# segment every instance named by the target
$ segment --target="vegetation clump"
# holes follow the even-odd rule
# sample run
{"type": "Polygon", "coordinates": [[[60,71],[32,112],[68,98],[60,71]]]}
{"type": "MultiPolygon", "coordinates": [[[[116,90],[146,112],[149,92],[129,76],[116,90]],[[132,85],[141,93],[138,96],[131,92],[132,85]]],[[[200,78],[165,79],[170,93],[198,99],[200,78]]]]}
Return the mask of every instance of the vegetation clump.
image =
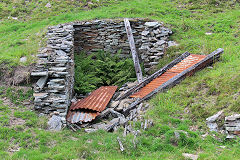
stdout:
{"type": "Polygon", "coordinates": [[[119,55],[119,54],[112,55],[109,53],[102,51],[97,52],[99,53],[92,54],[88,56],[84,53],[76,54],[75,57],[75,84],[74,88],[77,94],[85,94],[90,92],[95,89],[96,89],[101,86],[107,86],[112,85],[121,86],[125,83],[129,81],[135,81],[136,79],[136,75],[135,73],[133,61],[130,59],[121,59],[119,55]]]}

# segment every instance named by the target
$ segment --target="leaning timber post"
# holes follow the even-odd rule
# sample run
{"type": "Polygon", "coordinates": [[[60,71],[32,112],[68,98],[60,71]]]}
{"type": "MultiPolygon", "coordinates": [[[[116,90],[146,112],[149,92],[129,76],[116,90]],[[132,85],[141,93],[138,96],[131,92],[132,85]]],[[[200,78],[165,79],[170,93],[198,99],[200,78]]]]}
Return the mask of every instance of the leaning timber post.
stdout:
{"type": "Polygon", "coordinates": [[[138,82],[139,83],[141,83],[143,79],[142,74],[141,67],[140,67],[138,55],[136,51],[136,48],[133,36],[132,31],[129,20],[126,18],[125,17],[124,22],[125,26],[129,42],[131,51],[134,64],[135,69],[138,82]]]}

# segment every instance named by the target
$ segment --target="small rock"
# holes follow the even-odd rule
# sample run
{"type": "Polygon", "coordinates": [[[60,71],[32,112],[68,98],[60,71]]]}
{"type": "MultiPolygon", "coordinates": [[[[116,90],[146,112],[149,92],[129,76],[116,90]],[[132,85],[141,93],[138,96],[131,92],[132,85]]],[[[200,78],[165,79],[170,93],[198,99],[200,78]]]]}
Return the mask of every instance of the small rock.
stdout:
{"type": "Polygon", "coordinates": [[[118,111],[122,111],[123,109],[128,107],[133,101],[132,99],[123,99],[115,110],[118,111]]]}
{"type": "Polygon", "coordinates": [[[212,35],[214,33],[208,32],[206,32],[205,35],[212,35]]]}
{"type": "Polygon", "coordinates": [[[144,36],[148,35],[149,33],[149,31],[143,31],[142,34],[144,36]]]}
{"type": "Polygon", "coordinates": [[[209,122],[214,122],[218,119],[219,119],[222,114],[223,114],[223,110],[220,111],[216,114],[212,116],[207,118],[206,121],[209,122]]]}
{"type": "Polygon", "coordinates": [[[166,43],[166,41],[162,40],[160,40],[155,43],[159,46],[160,46],[166,43]]]}
{"type": "Polygon", "coordinates": [[[213,67],[211,66],[206,67],[209,69],[213,69],[213,67]]]}
{"type": "Polygon", "coordinates": [[[149,27],[153,27],[159,24],[158,22],[146,22],[145,25],[149,27]]]}
{"type": "Polygon", "coordinates": [[[13,20],[18,20],[18,17],[12,17],[13,20]]]}
{"type": "Polygon", "coordinates": [[[28,101],[26,101],[21,104],[25,105],[29,105],[32,104],[28,101]]]}
{"type": "Polygon", "coordinates": [[[240,114],[235,114],[227,117],[225,117],[225,121],[235,121],[236,119],[240,119],[240,114]]]}
{"type": "Polygon", "coordinates": [[[59,56],[67,56],[66,52],[65,52],[61,50],[55,50],[56,54],[59,56]]]}
{"type": "Polygon", "coordinates": [[[179,44],[173,41],[169,41],[168,43],[168,47],[176,46],[180,45],[179,44]]]}
{"type": "Polygon", "coordinates": [[[127,85],[128,88],[131,88],[137,85],[138,83],[138,81],[134,81],[136,82],[128,82],[127,85]]]}
{"type": "Polygon", "coordinates": [[[45,6],[45,7],[50,8],[51,8],[51,4],[49,3],[48,2],[45,6]]]}
{"type": "Polygon", "coordinates": [[[99,129],[89,129],[91,128],[83,130],[87,133],[90,133],[95,132],[99,129]]]}
{"type": "Polygon", "coordinates": [[[21,62],[19,63],[25,63],[27,61],[27,57],[21,57],[19,61],[21,62]]]}
{"type": "Polygon", "coordinates": [[[53,115],[48,122],[48,129],[54,131],[60,131],[62,127],[61,117],[59,116],[53,115]]]}
{"type": "Polygon", "coordinates": [[[176,139],[180,139],[180,135],[179,132],[175,131],[174,130],[175,137],[176,139]]]}
{"type": "Polygon", "coordinates": [[[198,159],[198,155],[191,154],[187,153],[182,153],[182,156],[186,158],[186,159],[197,160],[198,159]]]}
{"type": "Polygon", "coordinates": [[[119,105],[120,101],[112,101],[109,105],[110,108],[115,108],[119,105]]]}
{"type": "Polygon", "coordinates": [[[88,2],[88,5],[93,5],[93,3],[92,2],[88,2]]]}
{"type": "Polygon", "coordinates": [[[48,76],[43,76],[45,77],[41,77],[37,82],[36,84],[41,90],[43,88],[48,78],[48,76]]]}
{"type": "Polygon", "coordinates": [[[218,131],[218,127],[217,123],[208,122],[210,123],[208,123],[207,121],[207,125],[211,132],[212,131],[216,131],[217,132],[218,131]]]}
{"type": "Polygon", "coordinates": [[[32,71],[31,76],[47,76],[48,74],[48,72],[47,71],[44,71],[40,72],[33,72],[32,71]]]}
{"type": "Polygon", "coordinates": [[[91,126],[95,129],[100,129],[105,130],[106,126],[106,124],[104,123],[96,123],[98,124],[94,124],[91,126]]]}
{"type": "Polygon", "coordinates": [[[38,117],[39,116],[40,117],[44,117],[46,115],[43,113],[39,113],[38,117]]]}
{"type": "Polygon", "coordinates": [[[202,135],[201,135],[203,139],[207,137],[207,136],[210,134],[206,133],[202,135]]]}
{"type": "Polygon", "coordinates": [[[44,98],[48,96],[48,93],[33,93],[33,96],[36,98],[44,98]]]}

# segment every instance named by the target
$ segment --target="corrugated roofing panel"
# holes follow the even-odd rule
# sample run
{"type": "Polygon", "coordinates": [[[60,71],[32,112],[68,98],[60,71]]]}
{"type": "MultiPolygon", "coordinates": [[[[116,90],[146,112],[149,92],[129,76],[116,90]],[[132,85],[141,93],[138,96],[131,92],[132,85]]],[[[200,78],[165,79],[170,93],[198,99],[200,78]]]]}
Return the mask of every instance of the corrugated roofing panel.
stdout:
{"type": "Polygon", "coordinates": [[[68,115],[67,116],[67,121],[71,123],[85,122],[89,122],[95,119],[100,113],[95,111],[96,112],[92,111],[87,111],[78,110],[74,111],[69,111],[68,115]]]}
{"type": "Polygon", "coordinates": [[[174,66],[170,69],[169,68],[168,72],[176,72],[180,73],[190,67],[194,65],[202,60],[207,56],[205,55],[198,55],[190,54],[190,55],[174,66]]]}
{"type": "Polygon", "coordinates": [[[94,91],[87,97],[82,100],[78,101],[71,109],[71,110],[82,109],[87,109],[95,111],[102,112],[104,110],[111,99],[117,88],[117,86],[103,86],[98,89],[94,91]]]}
{"type": "Polygon", "coordinates": [[[130,96],[131,97],[138,98],[142,98],[149,94],[164,83],[166,82],[180,73],[192,66],[196,64],[202,60],[207,56],[205,55],[198,55],[190,54],[190,55],[171,68],[161,75],[153,80],[142,88],[137,92],[130,96]]]}

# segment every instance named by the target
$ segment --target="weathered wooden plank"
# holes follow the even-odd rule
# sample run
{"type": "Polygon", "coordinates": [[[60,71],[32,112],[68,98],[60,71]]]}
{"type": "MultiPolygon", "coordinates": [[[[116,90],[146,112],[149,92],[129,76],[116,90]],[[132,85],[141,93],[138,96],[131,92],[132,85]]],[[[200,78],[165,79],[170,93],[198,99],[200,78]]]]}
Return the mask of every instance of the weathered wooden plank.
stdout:
{"type": "Polygon", "coordinates": [[[136,71],[137,79],[139,83],[142,82],[143,78],[141,69],[139,61],[138,55],[136,51],[136,48],[133,36],[132,31],[129,20],[126,18],[125,17],[124,22],[125,26],[129,42],[131,51],[134,64],[135,70],[136,71]]]}
{"type": "Polygon", "coordinates": [[[118,100],[124,99],[125,98],[131,95],[147,84],[154,79],[158,77],[169,69],[171,68],[185,58],[191,54],[188,52],[186,52],[184,53],[180,56],[168,64],[164,66],[164,67],[157,71],[153,74],[137,85],[133,87],[122,96],[117,99],[118,100]]]}
{"type": "Polygon", "coordinates": [[[179,74],[163,84],[157,88],[149,94],[143,98],[141,99],[139,98],[134,102],[127,108],[123,111],[123,113],[125,116],[128,115],[130,110],[134,109],[137,105],[145,100],[149,99],[151,97],[157,93],[162,91],[175,85],[179,83],[188,75],[195,70],[197,70],[203,68],[208,65],[212,63],[220,57],[220,53],[221,55],[224,51],[221,47],[210,54],[205,58],[196,64],[190,67],[179,74]]]}

